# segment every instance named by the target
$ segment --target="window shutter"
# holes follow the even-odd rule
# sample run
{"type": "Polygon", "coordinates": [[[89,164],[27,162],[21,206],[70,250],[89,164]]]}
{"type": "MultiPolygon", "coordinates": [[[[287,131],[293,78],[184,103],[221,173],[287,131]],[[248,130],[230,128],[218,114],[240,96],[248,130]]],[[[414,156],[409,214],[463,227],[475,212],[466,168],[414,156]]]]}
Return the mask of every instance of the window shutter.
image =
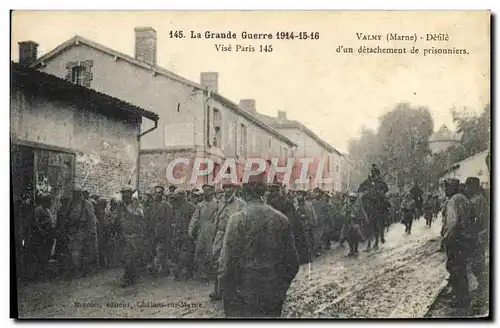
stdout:
{"type": "Polygon", "coordinates": [[[236,153],[237,156],[241,156],[240,147],[240,132],[241,128],[240,124],[236,123],[235,129],[236,131],[235,137],[236,153]]]}
{"type": "Polygon", "coordinates": [[[92,67],[93,65],[93,61],[91,60],[85,60],[87,61],[82,61],[80,64],[80,66],[84,67],[83,84],[86,87],[90,87],[90,84],[93,78],[92,67]]]}
{"type": "Polygon", "coordinates": [[[65,80],[68,81],[72,82],[72,76],[73,68],[78,66],[78,62],[72,61],[66,63],[67,75],[66,73],[65,80]]]}

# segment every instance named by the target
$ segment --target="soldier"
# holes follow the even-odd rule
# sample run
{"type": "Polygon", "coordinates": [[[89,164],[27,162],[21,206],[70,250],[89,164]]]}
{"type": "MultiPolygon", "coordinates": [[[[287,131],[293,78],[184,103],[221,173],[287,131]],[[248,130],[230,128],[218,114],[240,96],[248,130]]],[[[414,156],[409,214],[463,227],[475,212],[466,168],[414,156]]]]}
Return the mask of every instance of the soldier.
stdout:
{"type": "Polygon", "coordinates": [[[55,251],[56,259],[58,263],[59,267],[59,273],[65,275],[71,268],[71,261],[72,263],[71,253],[69,247],[69,236],[68,238],[69,230],[70,219],[69,217],[71,209],[71,198],[67,196],[61,197],[61,208],[57,211],[56,232],[56,246],[55,251]]]}
{"type": "Polygon", "coordinates": [[[121,254],[121,263],[124,270],[124,274],[122,280],[122,287],[127,287],[136,283],[142,270],[146,264],[147,252],[147,245],[146,241],[148,230],[143,211],[138,199],[132,199],[134,188],[129,185],[121,189],[122,200],[118,205],[114,212],[115,219],[118,224],[117,238],[117,242],[120,246],[121,254]]]}
{"type": "Polygon", "coordinates": [[[191,277],[193,273],[194,249],[195,249],[194,240],[188,235],[189,225],[190,221],[195,211],[195,205],[187,201],[187,192],[181,188],[177,188],[172,195],[173,223],[172,231],[173,235],[173,249],[174,275],[175,279],[180,279],[182,275],[187,279],[191,277]]]}
{"type": "Polygon", "coordinates": [[[468,306],[470,301],[469,288],[467,273],[467,257],[471,243],[470,231],[473,226],[473,217],[470,203],[466,197],[459,192],[459,179],[450,179],[446,181],[445,190],[448,200],[446,204],[446,224],[444,228],[444,242],[447,255],[447,260],[446,267],[450,275],[449,278],[454,306],[459,307],[468,306]]]}
{"type": "Polygon", "coordinates": [[[361,195],[364,209],[368,217],[369,222],[367,238],[368,240],[367,250],[371,250],[371,238],[375,238],[373,249],[378,249],[379,236],[382,244],[385,243],[384,233],[385,227],[385,222],[387,218],[390,206],[390,203],[386,195],[388,191],[388,186],[383,180],[380,171],[376,165],[372,164],[370,174],[367,179],[363,181],[358,190],[361,195]]]}
{"type": "Polygon", "coordinates": [[[314,252],[316,256],[320,256],[324,249],[324,240],[325,228],[328,217],[327,209],[323,200],[323,191],[317,187],[313,189],[313,193],[312,208],[314,222],[313,231],[313,246],[314,252]]]}
{"type": "Polygon", "coordinates": [[[299,223],[298,227],[294,228],[295,245],[299,256],[299,260],[300,264],[310,263],[312,259],[312,252],[313,252],[311,243],[312,227],[311,223],[312,217],[312,213],[309,208],[305,204],[305,198],[306,192],[301,190],[296,192],[298,193],[297,201],[297,206],[295,216],[299,223]]]}
{"type": "Polygon", "coordinates": [[[426,221],[426,226],[430,228],[432,224],[433,214],[433,209],[434,207],[433,202],[433,198],[431,194],[428,194],[427,200],[424,203],[423,207],[423,211],[424,217],[426,221]]]}
{"type": "Polygon", "coordinates": [[[214,187],[206,184],[202,187],[203,191],[204,200],[197,205],[189,226],[189,234],[195,241],[195,256],[194,260],[195,268],[198,278],[202,281],[208,281],[212,275],[211,272],[213,268],[212,261],[212,245],[215,234],[215,221],[219,208],[219,203],[214,196],[214,187]]]}
{"type": "MultiPolygon", "coordinates": [[[[216,266],[214,272],[217,273],[220,254],[229,217],[235,213],[241,211],[246,202],[235,196],[235,190],[237,186],[233,184],[226,184],[224,187],[224,199],[221,199],[223,203],[218,213],[215,225],[216,231],[212,249],[213,259],[213,264],[216,266]]],[[[210,293],[210,297],[213,301],[222,299],[219,288],[218,280],[215,276],[215,282],[214,291],[210,293]]]]}
{"type": "Polygon", "coordinates": [[[424,193],[420,187],[417,180],[414,180],[414,184],[412,188],[410,190],[410,194],[412,198],[415,202],[415,218],[417,221],[420,217],[422,213],[422,206],[424,201],[423,199],[423,195],[424,193]]]}
{"type": "Polygon", "coordinates": [[[402,222],[405,226],[405,233],[410,234],[411,234],[412,225],[415,215],[414,216],[415,210],[415,202],[411,195],[412,194],[407,194],[401,205],[402,218],[402,222]]]}
{"type": "Polygon", "coordinates": [[[345,204],[343,210],[343,216],[345,217],[346,221],[345,225],[342,232],[341,243],[345,240],[348,242],[350,250],[348,256],[359,256],[358,248],[360,240],[362,240],[361,228],[361,224],[364,218],[363,217],[361,200],[358,198],[356,193],[350,193],[348,196],[348,200],[345,204]]]}
{"type": "Polygon", "coordinates": [[[283,214],[288,218],[292,226],[292,231],[295,235],[300,233],[300,220],[295,217],[295,209],[292,201],[283,196],[282,191],[281,185],[277,184],[271,184],[268,188],[267,204],[283,214]]]}
{"type": "Polygon", "coordinates": [[[474,217],[474,225],[472,232],[474,238],[471,252],[470,261],[471,268],[479,283],[479,288],[484,291],[487,289],[488,280],[485,256],[486,250],[489,243],[489,237],[490,215],[488,202],[482,191],[479,178],[475,177],[468,177],[466,180],[466,195],[469,199],[472,207],[472,213],[474,217]]]}
{"type": "Polygon", "coordinates": [[[257,176],[252,176],[249,182],[244,184],[245,193],[247,197],[247,203],[241,212],[232,215],[229,220],[222,248],[219,266],[219,283],[221,293],[223,297],[224,312],[226,317],[280,317],[283,305],[287,291],[299,268],[299,262],[290,222],[285,215],[264,203],[263,197],[266,190],[264,173],[257,176]]]}
{"type": "Polygon", "coordinates": [[[52,203],[50,194],[44,193],[38,197],[39,203],[35,209],[34,221],[31,226],[30,241],[30,254],[33,254],[32,264],[33,268],[30,273],[34,275],[37,278],[41,278],[46,275],[54,241],[55,218],[52,214],[50,210],[52,203]]]}
{"type": "Polygon", "coordinates": [[[82,188],[76,185],[73,192],[71,208],[69,216],[70,220],[70,230],[69,237],[70,249],[72,253],[74,273],[77,276],[85,276],[95,269],[92,267],[98,257],[97,221],[92,204],[87,200],[84,199],[84,194],[82,188]]]}
{"type": "Polygon", "coordinates": [[[170,269],[169,265],[169,261],[172,257],[172,244],[171,227],[173,223],[173,211],[171,206],[164,198],[164,187],[160,185],[156,185],[154,188],[154,195],[149,206],[146,210],[145,216],[148,229],[148,236],[147,241],[150,242],[149,248],[148,263],[151,266],[150,269],[155,275],[161,271],[165,274],[168,275],[170,269]]]}

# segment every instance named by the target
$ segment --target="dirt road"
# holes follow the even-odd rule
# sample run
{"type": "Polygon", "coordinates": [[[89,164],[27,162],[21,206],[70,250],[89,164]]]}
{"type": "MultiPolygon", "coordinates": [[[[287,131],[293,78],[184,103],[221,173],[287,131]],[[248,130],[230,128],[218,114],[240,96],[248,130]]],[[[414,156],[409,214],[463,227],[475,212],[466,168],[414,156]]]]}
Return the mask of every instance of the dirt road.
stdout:
{"type": "MultiPolygon", "coordinates": [[[[426,222],[422,219],[415,222],[412,235],[405,235],[402,224],[393,225],[387,236],[387,242],[376,252],[363,253],[364,245],[360,248],[362,252],[357,259],[344,257],[345,250],[337,245],[309,265],[304,265],[290,287],[283,313],[284,317],[381,318],[412,318],[423,317],[436,296],[436,292],[447,275],[444,265],[444,253],[438,253],[440,220],[436,220],[430,229],[424,226],[426,222]]],[[[117,283],[121,270],[112,270],[89,277],[68,282],[41,283],[21,288],[18,294],[20,316],[24,318],[114,318],[118,317],[139,318],[151,317],[158,318],[206,318],[223,317],[222,302],[209,302],[208,295],[212,289],[210,285],[193,281],[175,281],[170,277],[157,280],[146,279],[134,287],[123,289],[117,283]]]]}

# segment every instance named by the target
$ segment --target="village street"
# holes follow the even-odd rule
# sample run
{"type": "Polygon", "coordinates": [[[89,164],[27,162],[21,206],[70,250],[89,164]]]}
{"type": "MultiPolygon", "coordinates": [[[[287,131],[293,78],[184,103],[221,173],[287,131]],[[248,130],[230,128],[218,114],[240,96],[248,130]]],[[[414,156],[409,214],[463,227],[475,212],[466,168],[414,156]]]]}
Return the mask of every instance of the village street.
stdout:
{"type": "MultiPolygon", "coordinates": [[[[337,245],[324,255],[309,265],[303,265],[291,286],[284,309],[283,317],[384,318],[423,317],[436,297],[447,274],[444,265],[445,254],[438,252],[440,219],[436,220],[430,230],[422,219],[415,222],[412,235],[404,235],[404,225],[396,224],[391,227],[386,242],[378,251],[367,253],[362,251],[357,259],[345,258],[343,248],[337,245]]],[[[20,317],[83,318],[125,317],[132,318],[173,318],[177,317],[196,318],[223,317],[222,302],[210,302],[208,298],[211,286],[193,281],[175,281],[170,277],[156,281],[146,280],[134,287],[126,289],[120,288],[117,282],[121,270],[114,270],[68,283],[59,282],[43,283],[21,288],[19,292],[20,317]],[[80,307],[74,302],[95,304],[94,306],[80,307]],[[146,307],[153,303],[163,303],[164,307],[146,307]]]]}

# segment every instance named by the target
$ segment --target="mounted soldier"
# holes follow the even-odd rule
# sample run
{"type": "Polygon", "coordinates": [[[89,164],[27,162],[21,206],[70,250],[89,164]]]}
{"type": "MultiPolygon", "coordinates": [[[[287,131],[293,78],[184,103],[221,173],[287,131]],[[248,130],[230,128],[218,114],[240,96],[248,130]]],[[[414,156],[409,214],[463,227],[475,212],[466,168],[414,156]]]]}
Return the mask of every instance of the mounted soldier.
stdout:
{"type": "Polygon", "coordinates": [[[371,250],[371,239],[375,238],[373,249],[378,249],[379,239],[380,238],[381,243],[385,243],[384,232],[385,222],[387,218],[390,205],[390,203],[386,195],[389,189],[387,185],[383,180],[381,173],[376,164],[372,164],[369,176],[359,187],[358,191],[361,195],[364,209],[368,217],[369,225],[367,231],[368,245],[367,250],[371,250]]]}

